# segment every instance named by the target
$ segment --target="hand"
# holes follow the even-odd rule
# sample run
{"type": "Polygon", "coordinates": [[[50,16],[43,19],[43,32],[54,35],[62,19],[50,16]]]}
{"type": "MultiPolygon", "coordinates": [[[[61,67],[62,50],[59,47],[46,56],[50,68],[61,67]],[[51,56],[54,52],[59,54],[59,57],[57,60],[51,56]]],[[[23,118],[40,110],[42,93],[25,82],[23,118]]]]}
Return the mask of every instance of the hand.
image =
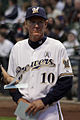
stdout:
{"type": "Polygon", "coordinates": [[[17,103],[19,103],[21,101],[26,103],[30,105],[31,105],[29,101],[23,98],[20,98],[17,103]]]}
{"type": "Polygon", "coordinates": [[[28,112],[29,116],[32,112],[33,115],[37,114],[35,113],[38,112],[38,111],[44,109],[45,105],[43,104],[42,100],[36,100],[32,102],[29,106],[25,112],[28,112]]]}

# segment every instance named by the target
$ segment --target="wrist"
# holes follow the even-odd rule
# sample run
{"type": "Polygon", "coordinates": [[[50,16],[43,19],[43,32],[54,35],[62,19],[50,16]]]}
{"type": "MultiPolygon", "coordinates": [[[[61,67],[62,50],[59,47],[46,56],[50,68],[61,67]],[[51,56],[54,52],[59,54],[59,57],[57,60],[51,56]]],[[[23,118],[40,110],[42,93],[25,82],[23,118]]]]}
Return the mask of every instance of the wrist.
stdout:
{"type": "Polygon", "coordinates": [[[31,103],[27,100],[23,98],[19,98],[21,99],[18,99],[17,103],[19,103],[21,101],[25,103],[29,104],[31,103]]]}
{"type": "Polygon", "coordinates": [[[23,100],[23,98],[19,98],[17,102],[18,103],[23,100]]]}

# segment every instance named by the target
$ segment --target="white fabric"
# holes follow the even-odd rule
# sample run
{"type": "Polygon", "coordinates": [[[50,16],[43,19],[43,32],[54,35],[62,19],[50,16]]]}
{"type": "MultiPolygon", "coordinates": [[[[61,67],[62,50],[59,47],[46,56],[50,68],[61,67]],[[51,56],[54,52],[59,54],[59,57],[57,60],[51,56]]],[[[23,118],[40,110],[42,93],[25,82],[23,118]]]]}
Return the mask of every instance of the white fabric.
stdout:
{"type": "Polygon", "coordinates": [[[19,13],[18,18],[13,22],[17,23],[16,22],[24,23],[26,14],[26,11],[22,11],[22,9],[19,13]]]}
{"type": "Polygon", "coordinates": [[[54,9],[52,13],[47,14],[47,18],[50,18],[51,17],[55,19],[56,17],[63,14],[62,11],[58,10],[59,9],[54,9]]]}
{"type": "Polygon", "coordinates": [[[54,9],[52,17],[55,19],[57,16],[62,15],[63,15],[62,11],[58,10],[59,9],[54,9]]]}
{"type": "MultiPolygon", "coordinates": [[[[56,104],[54,105],[53,105],[41,111],[41,112],[38,118],[36,119],[39,120],[59,120],[59,117],[58,108],[56,104]]],[[[18,117],[17,118],[16,120],[24,120],[18,117]]],[[[63,116],[62,119],[63,120],[63,116]]],[[[26,120],[28,120],[27,118],[26,120]]]]}
{"type": "Polygon", "coordinates": [[[5,16],[6,16],[10,14],[11,14],[15,6],[12,6],[8,8],[5,12],[5,16]]]}
{"type": "Polygon", "coordinates": [[[26,12],[23,12],[18,6],[18,14],[17,18],[12,22],[15,23],[19,23],[17,22],[22,23],[26,20],[25,19],[26,12]]]}
{"type": "Polygon", "coordinates": [[[63,43],[66,48],[67,48],[67,52],[68,56],[74,55],[74,48],[72,47],[76,47],[80,45],[78,41],[79,40],[75,40],[72,42],[66,41],[63,43]]]}
{"type": "MultiPolygon", "coordinates": [[[[6,18],[5,23],[9,23],[13,24],[15,23],[22,22],[20,23],[24,22],[24,16],[25,12],[23,15],[21,8],[20,7],[16,7],[18,8],[18,16],[13,20],[7,19],[6,18]],[[22,20],[21,18],[22,16],[22,20]]],[[[11,14],[15,6],[13,6],[9,7],[5,12],[5,15],[7,15],[11,14]]]]}
{"type": "Polygon", "coordinates": [[[63,11],[62,10],[64,9],[65,3],[60,1],[56,4],[56,9],[63,11]]]}
{"type": "MultiPolygon", "coordinates": [[[[49,91],[51,87],[55,85],[59,76],[61,76],[62,73],[66,73],[68,76],[70,72],[71,74],[72,72],[71,66],[67,68],[66,69],[64,63],[63,65],[63,60],[67,60],[66,61],[69,59],[66,53],[66,51],[64,47],[61,42],[58,41],[51,38],[47,37],[47,39],[42,45],[35,49],[33,49],[29,46],[28,41],[28,39],[18,42],[13,48],[11,52],[10,59],[9,63],[8,72],[10,75],[15,77],[16,76],[16,72],[18,73],[21,68],[25,69],[24,70],[24,75],[23,73],[21,82],[27,84],[28,84],[29,87],[25,89],[19,89],[19,90],[24,96],[22,97],[30,101],[32,101],[46,96],[46,95],[49,91]],[[53,64],[50,64],[51,63],[53,64]]],[[[57,114],[58,113],[57,109],[53,106],[53,108],[57,110],[53,112],[52,115],[52,116],[56,116],[54,120],[59,120],[57,114]],[[56,112],[56,114],[54,113],[56,112]]],[[[51,115],[49,119],[49,117],[42,120],[52,120],[51,115]]],[[[64,74],[62,77],[63,77],[66,75],[64,74]]],[[[46,112],[45,116],[47,114],[46,112]]]]}
{"type": "Polygon", "coordinates": [[[13,46],[13,43],[6,39],[5,39],[3,43],[0,43],[0,57],[6,57],[10,54],[9,53],[13,46]]]}

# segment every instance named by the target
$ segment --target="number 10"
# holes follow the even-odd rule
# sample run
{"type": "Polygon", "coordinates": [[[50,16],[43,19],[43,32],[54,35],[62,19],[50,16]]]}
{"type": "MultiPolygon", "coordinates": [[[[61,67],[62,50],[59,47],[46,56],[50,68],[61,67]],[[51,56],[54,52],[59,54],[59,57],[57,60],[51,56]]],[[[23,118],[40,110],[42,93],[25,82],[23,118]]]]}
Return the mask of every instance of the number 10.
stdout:
{"type": "Polygon", "coordinates": [[[53,73],[49,73],[48,76],[46,73],[42,73],[42,83],[46,83],[46,78],[48,83],[53,83],[54,81],[54,74],[53,73]]]}

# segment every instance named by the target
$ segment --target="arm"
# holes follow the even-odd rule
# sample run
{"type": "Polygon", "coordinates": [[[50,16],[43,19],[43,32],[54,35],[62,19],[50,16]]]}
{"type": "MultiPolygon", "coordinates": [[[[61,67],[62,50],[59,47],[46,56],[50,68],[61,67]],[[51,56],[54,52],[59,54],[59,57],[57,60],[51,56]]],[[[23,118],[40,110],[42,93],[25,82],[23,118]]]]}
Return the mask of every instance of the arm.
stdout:
{"type": "Polygon", "coordinates": [[[29,114],[33,113],[33,115],[37,114],[35,113],[42,109],[44,109],[46,105],[50,105],[55,102],[56,102],[61,99],[61,98],[65,96],[65,95],[68,91],[69,90],[71,89],[72,85],[72,76],[65,76],[67,77],[63,77],[59,79],[59,77],[56,84],[56,85],[52,87],[51,88],[50,90],[45,97],[39,99],[32,102],[30,106],[28,108],[26,112],[28,112],[28,114],[29,114]]]}
{"type": "MultiPolygon", "coordinates": [[[[4,83],[7,84],[11,82],[12,82],[12,81],[14,78],[8,75],[8,74],[2,66],[0,64],[0,80],[3,80],[4,83]]],[[[9,91],[9,92],[14,102],[19,103],[22,99],[22,95],[19,91],[18,89],[12,89],[10,90],[9,91]]]]}
{"type": "Polygon", "coordinates": [[[22,96],[23,96],[19,91],[18,89],[13,89],[9,90],[9,92],[14,102],[18,103],[22,100],[22,96]]]}
{"type": "Polygon", "coordinates": [[[51,88],[49,92],[46,96],[46,97],[40,99],[43,101],[44,105],[48,105],[47,104],[49,105],[53,103],[53,102],[57,102],[59,100],[63,97],[64,97],[67,92],[71,89],[72,85],[72,78],[74,77],[70,76],[65,76],[67,77],[63,77],[59,79],[58,78],[56,85],[52,87],[51,88]]]}
{"type": "Polygon", "coordinates": [[[4,83],[7,84],[11,82],[13,81],[11,80],[15,79],[9,75],[1,65],[0,66],[0,79],[3,79],[4,83]]]}

